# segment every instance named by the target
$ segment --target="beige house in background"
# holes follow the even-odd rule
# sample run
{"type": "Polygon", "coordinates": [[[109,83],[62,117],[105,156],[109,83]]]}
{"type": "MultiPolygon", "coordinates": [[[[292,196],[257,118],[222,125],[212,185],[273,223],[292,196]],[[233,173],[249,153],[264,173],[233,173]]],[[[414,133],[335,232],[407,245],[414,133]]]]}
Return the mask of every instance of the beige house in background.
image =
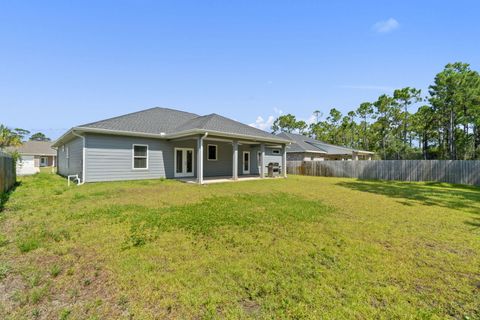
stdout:
{"type": "Polygon", "coordinates": [[[56,150],[52,148],[52,142],[36,141],[25,141],[21,146],[13,148],[9,148],[9,151],[16,151],[20,154],[21,158],[17,163],[17,175],[27,175],[34,174],[40,172],[40,167],[51,167],[53,171],[57,164],[57,157],[56,150]]]}
{"type": "Polygon", "coordinates": [[[283,132],[277,135],[278,136],[293,141],[287,148],[287,161],[314,161],[337,160],[372,160],[373,152],[329,144],[300,134],[288,133],[283,132]]]}

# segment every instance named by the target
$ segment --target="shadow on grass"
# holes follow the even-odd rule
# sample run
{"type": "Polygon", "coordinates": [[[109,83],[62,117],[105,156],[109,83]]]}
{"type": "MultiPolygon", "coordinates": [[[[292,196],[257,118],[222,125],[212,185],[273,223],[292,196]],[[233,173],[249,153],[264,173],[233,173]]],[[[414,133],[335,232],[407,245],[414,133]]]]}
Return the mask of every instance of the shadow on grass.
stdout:
{"type": "Polygon", "coordinates": [[[416,183],[389,181],[356,180],[351,182],[341,181],[337,185],[354,190],[387,196],[393,198],[406,201],[400,201],[405,205],[412,205],[412,201],[425,205],[432,206],[438,206],[462,211],[475,214],[480,214],[480,187],[453,185],[442,183],[416,183]]]}
{"type": "Polygon", "coordinates": [[[4,209],[4,207],[8,200],[10,196],[15,190],[17,187],[21,185],[21,182],[17,181],[12,187],[9,191],[5,192],[0,194],[0,211],[1,213],[4,209]]]}
{"type": "Polygon", "coordinates": [[[466,224],[474,228],[480,228],[480,218],[475,218],[469,221],[465,221],[465,225],[466,224]]]}

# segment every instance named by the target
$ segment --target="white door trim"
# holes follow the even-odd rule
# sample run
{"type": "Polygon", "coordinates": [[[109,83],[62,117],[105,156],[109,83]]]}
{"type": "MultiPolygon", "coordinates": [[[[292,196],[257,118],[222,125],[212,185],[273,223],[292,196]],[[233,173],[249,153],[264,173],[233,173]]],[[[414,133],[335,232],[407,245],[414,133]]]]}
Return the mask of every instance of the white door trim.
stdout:
{"type": "Polygon", "coordinates": [[[174,177],[193,177],[194,175],[195,167],[195,163],[194,159],[195,155],[194,150],[193,148],[174,148],[174,177]],[[181,173],[177,173],[177,151],[182,151],[182,156],[183,160],[182,167],[182,171],[181,173]],[[192,172],[187,172],[187,151],[191,151],[192,153],[192,165],[191,163],[192,168],[192,172]]]}
{"type": "Polygon", "coordinates": [[[46,167],[48,164],[48,158],[44,156],[42,156],[41,155],[40,160],[39,166],[42,167],[46,167]]]}
{"type": "Polygon", "coordinates": [[[250,172],[251,156],[250,151],[243,151],[242,156],[242,173],[245,174],[250,174],[250,172]],[[248,168],[246,171],[245,166],[246,162],[245,161],[245,154],[248,154],[248,160],[247,165],[248,163],[248,168]]]}

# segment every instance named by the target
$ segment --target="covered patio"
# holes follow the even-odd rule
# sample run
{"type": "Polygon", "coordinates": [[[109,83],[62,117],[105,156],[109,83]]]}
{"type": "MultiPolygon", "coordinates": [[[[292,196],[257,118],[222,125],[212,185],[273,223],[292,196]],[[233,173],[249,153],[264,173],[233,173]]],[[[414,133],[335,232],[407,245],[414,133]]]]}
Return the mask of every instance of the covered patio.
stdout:
{"type": "MultiPolygon", "coordinates": [[[[222,183],[229,182],[246,181],[261,180],[262,178],[258,175],[253,175],[251,176],[239,176],[238,179],[234,180],[231,176],[226,176],[204,177],[203,179],[203,183],[201,184],[209,184],[222,183]]],[[[191,183],[198,184],[198,182],[197,178],[180,178],[176,179],[176,180],[187,183],[191,183]]],[[[264,177],[267,179],[274,179],[278,177],[268,178],[270,177],[268,177],[264,177]]]]}
{"type": "Polygon", "coordinates": [[[252,139],[252,137],[242,137],[238,135],[228,135],[209,132],[199,135],[184,136],[169,140],[174,149],[174,178],[189,183],[208,184],[222,182],[262,179],[266,177],[269,163],[276,163],[280,169],[278,177],[286,177],[286,141],[282,139],[252,139]]]}

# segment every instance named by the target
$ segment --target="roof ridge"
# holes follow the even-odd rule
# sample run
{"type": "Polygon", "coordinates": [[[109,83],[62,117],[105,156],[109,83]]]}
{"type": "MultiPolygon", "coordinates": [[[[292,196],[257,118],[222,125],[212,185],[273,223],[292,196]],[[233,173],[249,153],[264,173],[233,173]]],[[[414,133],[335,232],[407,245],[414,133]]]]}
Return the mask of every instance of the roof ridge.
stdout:
{"type": "Polygon", "coordinates": [[[113,120],[142,113],[150,111],[157,109],[160,109],[172,111],[180,113],[188,114],[199,117],[199,115],[192,113],[184,111],[161,107],[153,107],[149,108],[133,112],[109,118],[103,119],[98,121],[92,122],[85,124],[80,125],[77,127],[83,127],[99,123],[101,122],[113,120]]]}

